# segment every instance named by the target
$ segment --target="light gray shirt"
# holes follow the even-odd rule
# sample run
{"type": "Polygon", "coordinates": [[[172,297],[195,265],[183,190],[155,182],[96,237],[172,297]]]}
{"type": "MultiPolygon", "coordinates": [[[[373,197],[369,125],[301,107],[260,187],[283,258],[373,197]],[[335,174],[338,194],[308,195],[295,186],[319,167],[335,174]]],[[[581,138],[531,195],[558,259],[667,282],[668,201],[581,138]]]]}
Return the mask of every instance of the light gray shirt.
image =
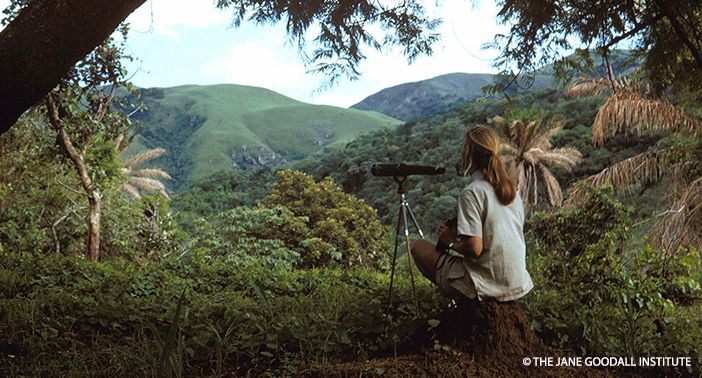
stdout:
{"type": "Polygon", "coordinates": [[[479,257],[467,256],[463,259],[463,264],[472,281],[474,288],[470,287],[463,288],[466,295],[473,297],[477,294],[478,299],[490,298],[499,301],[508,301],[517,299],[528,293],[534,286],[526,267],[525,255],[526,249],[523,232],[523,225],[525,216],[521,196],[517,193],[515,200],[508,205],[503,205],[498,198],[492,185],[485,180],[481,172],[476,172],[472,174],[473,181],[462,190],[458,200],[458,235],[481,237],[483,242],[483,251],[479,257]]]}

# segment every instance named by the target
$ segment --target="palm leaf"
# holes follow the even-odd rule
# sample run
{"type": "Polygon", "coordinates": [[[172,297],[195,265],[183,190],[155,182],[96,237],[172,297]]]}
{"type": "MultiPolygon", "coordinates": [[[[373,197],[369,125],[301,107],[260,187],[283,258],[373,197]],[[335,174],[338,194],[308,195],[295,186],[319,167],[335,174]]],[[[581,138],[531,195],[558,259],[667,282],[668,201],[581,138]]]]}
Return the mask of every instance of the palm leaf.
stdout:
{"type": "Polygon", "coordinates": [[[165,187],[163,183],[157,180],[151,178],[143,177],[130,177],[129,183],[136,188],[141,191],[157,192],[165,193],[165,187]]]}
{"type": "Polygon", "coordinates": [[[164,171],[160,169],[151,168],[149,169],[142,169],[131,172],[131,176],[140,177],[156,178],[167,179],[169,180],[173,178],[169,174],[164,171]]]}
{"type": "Polygon", "coordinates": [[[544,186],[546,187],[549,201],[552,206],[560,205],[562,203],[563,199],[561,188],[556,178],[548,169],[544,164],[540,164],[539,168],[544,179],[544,186]]]}
{"type": "Polygon", "coordinates": [[[607,78],[579,78],[565,90],[565,97],[575,97],[594,96],[611,93],[613,91],[628,91],[633,92],[638,91],[638,83],[622,78],[611,80],[607,78]]]}
{"type": "Polygon", "coordinates": [[[551,140],[556,134],[562,130],[563,126],[563,121],[557,121],[557,122],[550,124],[549,128],[537,134],[536,136],[532,137],[532,141],[529,141],[528,148],[540,148],[545,150],[551,148],[551,140]]]}
{"type": "Polygon", "coordinates": [[[615,191],[630,191],[632,186],[655,182],[659,181],[674,162],[669,156],[672,150],[670,148],[662,150],[658,149],[642,153],[617,163],[605,169],[601,172],[597,174],[580,181],[572,187],[568,198],[565,204],[570,204],[578,202],[582,202],[584,193],[583,188],[587,185],[597,187],[607,184],[612,185],[615,191]]]}
{"type": "Polygon", "coordinates": [[[680,245],[693,245],[698,246],[702,245],[702,178],[698,178],[689,185],[685,187],[681,194],[673,202],[671,207],[657,223],[652,232],[652,241],[656,244],[673,253],[680,245]]]}
{"type": "Polygon", "coordinates": [[[559,148],[548,151],[540,151],[538,155],[538,159],[542,164],[559,166],[569,171],[582,160],[582,154],[576,149],[572,147],[562,147],[564,148],[559,148]]]}
{"type": "Polygon", "coordinates": [[[121,188],[124,191],[135,199],[137,199],[141,198],[141,196],[138,189],[132,185],[128,183],[124,183],[121,188]]]}
{"type": "Polygon", "coordinates": [[[123,166],[127,167],[131,167],[159,157],[167,151],[163,148],[159,147],[157,148],[140,153],[133,156],[124,162],[123,166]]]}
{"type": "Polygon", "coordinates": [[[702,128],[702,119],[689,113],[665,100],[657,100],[643,96],[637,92],[619,92],[614,94],[602,105],[598,111],[592,128],[593,140],[596,144],[602,144],[606,139],[615,135],[622,130],[626,133],[632,131],[638,133],[667,131],[668,132],[685,131],[696,135],[702,128]]]}

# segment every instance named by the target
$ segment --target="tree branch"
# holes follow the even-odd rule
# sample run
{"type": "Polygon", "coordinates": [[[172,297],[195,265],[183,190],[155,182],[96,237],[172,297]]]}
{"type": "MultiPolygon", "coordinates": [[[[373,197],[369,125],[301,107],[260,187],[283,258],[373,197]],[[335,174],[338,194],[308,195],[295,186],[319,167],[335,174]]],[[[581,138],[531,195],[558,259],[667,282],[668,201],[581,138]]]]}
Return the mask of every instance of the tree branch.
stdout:
{"type": "Polygon", "coordinates": [[[699,51],[690,40],[685,32],[682,27],[679,21],[671,11],[668,7],[665,0],[658,0],[657,2],[666,18],[670,21],[671,25],[680,39],[688,48],[696,61],[698,66],[702,69],[702,56],[699,51]]]}
{"type": "Polygon", "coordinates": [[[67,153],[78,173],[85,192],[90,196],[92,183],[90,178],[82,155],[77,152],[68,135],[61,124],[60,119],[59,105],[57,99],[59,89],[55,88],[46,97],[46,102],[48,113],[48,117],[51,125],[58,135],[59,142],[63,150],[67,153]]]}
{"type": "Polygon", "coordinates": [[[8,26],[0,32],[0,113],[0,134],[4,133],[19,117],[23,112],[42,99],[66,74],[70,68],[110,35],[129,14],[145,2],[145,0],[32,0],[8,26]]]}
{"type": "Polygon", "coordinates": [[[617,43],[630,37],[634,35],[644,29],[654,24],[663,18],[664,16],[663,14],[659,14],[654,17],[648,21],[638,25],[634,28],[623,34],[616,37],[605,45],[598,48],[602,49],[608,49],[617,43]]]}

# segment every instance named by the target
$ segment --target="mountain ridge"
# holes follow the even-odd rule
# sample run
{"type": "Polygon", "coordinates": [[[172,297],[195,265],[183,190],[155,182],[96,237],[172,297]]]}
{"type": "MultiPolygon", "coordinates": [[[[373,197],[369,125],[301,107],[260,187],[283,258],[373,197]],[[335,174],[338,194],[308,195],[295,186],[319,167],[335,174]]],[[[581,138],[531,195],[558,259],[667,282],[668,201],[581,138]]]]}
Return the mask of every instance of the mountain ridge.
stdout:
{"type": "MultiPolygon", "coordinates": [[[[494,84],[499,80],[496,75],[485,73],[472,73],[454,72],[418,81],[401,84],[383,89],[367,97],[361,101],[351,106],[351,108],[370,111],[376,111],[400,120],[407,121],[414,119],[433,115],[438,112],[483,96],[483,88],[489,85],[494,84]]],[[[537,73],[533,84],[528,89],[541,89],[553,85],[552,75],[537,73]]]]}

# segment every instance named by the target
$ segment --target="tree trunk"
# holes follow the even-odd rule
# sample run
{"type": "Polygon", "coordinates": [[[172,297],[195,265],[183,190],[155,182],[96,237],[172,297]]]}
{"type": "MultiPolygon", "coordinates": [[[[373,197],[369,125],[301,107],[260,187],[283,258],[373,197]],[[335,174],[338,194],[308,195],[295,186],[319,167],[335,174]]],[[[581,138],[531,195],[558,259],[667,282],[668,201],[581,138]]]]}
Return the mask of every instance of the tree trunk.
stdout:
{"type": "Polygon", "coordinates": [[[146,1],[144,0],[33,0],[0,34],[0,115],[0,135],[8,130],[25,111],[43,98],[66,74],[71,67],[111,34],[128,15],[146,1]]]}
{"type": "MultiPolygon", "coordinates": [[[[84,157],[85,152],[79,152],[73,144],[68,134],[61,124],[58,96],[58,89],[54,89],[50,94],[46,96],[46,104],[49,121],[52,127],[57,134],[59,143],[63,150],[68,156],[77,172],[85,194],[87,195],[89,203],[88,231],[87,246],[87,256],[93,261],[99,260],[100,226],[100,203],[101,197],[98,189],[93,186],[84,157]]],[[[88,142],[86,142],[86,149],[88,142]]]]}
{"type": "Polygon", "coordinates": [[[87,244],[88,250],[88,256],[91,261],[98,261],[99,257],[100,243],[100,232],[101,210],[101,198],[98,189],[93,189],[88,197],[89,203],[88,234],[87,244]]]}

